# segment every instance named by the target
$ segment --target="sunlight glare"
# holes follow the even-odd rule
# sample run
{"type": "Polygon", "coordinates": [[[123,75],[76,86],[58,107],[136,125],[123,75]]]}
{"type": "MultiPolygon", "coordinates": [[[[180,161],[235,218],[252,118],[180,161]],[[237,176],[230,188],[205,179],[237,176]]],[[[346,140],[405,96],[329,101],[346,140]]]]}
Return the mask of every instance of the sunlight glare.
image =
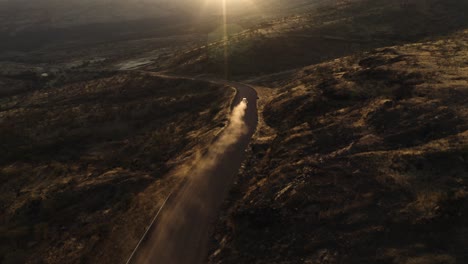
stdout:
{"type": "Polygon", "coordinates": [[[255,0],[204,0],[201,5],[201,9],[202,11],[200,15],[202,16],[213,14],[209,11],[213,11],[218,14],[222,16],[221,27],[221,40],[223,48],[224,66],[224,72],[225,78],[228,78],[229,66],[229,26],[231,18],[242,13],[251,12],[263,15],[260,11],[259,6],[255,2],[255,0]]]}

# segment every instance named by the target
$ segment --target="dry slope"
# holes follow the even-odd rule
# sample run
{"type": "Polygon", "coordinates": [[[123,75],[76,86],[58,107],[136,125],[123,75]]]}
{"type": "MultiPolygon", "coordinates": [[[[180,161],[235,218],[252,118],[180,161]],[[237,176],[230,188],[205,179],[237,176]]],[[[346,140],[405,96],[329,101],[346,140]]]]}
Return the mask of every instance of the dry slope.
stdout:
{"type": "Polygon", "coordinates": [[[43,89],[1,98],[0,111],[0,245],[0,263],[119,263],[129,256],[161,202],[178,180],[164,175],[183,158],[212,140],[225,123],[233,93],[232,89],[201,82],[155,77],[147,74],[127,73],[67,85],[63,87],[43,89]]]}
{"type": "MultiPolygon", "coordinates": [[[[230,37],[227,42],[228,70],[233,77],[246,76],[255,76],[303,67],[307,65],[318,63],[352,54],[359,51],[366,51],[376,48],[418,41],[425,38],[439,35],[443,35],[465,28],[468,24],[467,10],[468,5],[467,1],[451,0],[412,0],[408,1],[378,0],[317,1],[305,0],[304,6],[296,10],[294,16],[285,11],[283,16],[254,25],[241,32],[230,37]]],[[[223,74],[226,57],[224,41],[222,41],[181,53],[173,57],[162,66],[172,65],[172,69],[183,72],[223,74]]]]}
{"type": "Polygon", "coordinates": [[[464,263],[468,257],[466,249],[468,245],[468,97],[468,32],[464,31],[443,39],[430,42],[390,47],[305,68],[294,73],[266,77],[258,81],[262,86],[279,87],[279,92],[267,105],[263,113],[265,120],[277,132],[270,140],[254,143],[244,170],[232,191],[217,229],[210,263],[464,263]]]}

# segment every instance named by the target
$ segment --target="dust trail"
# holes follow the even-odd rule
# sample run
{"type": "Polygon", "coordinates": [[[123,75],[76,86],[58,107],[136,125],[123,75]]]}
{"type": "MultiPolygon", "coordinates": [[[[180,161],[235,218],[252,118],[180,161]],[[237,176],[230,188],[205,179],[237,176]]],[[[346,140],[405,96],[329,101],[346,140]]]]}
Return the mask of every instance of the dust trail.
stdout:
{"type": "Polygon", "coordinates": [[[191,164],[180,169],[176,174],[182,174],[186,180],[173,202],[167,205],[165,211],[157,222],[157,226],[154,233],[156,237],[155,242],[152,246],[150,252],[146,252],[136,263],[183,264],[194,264],[201,263],[207,252],[207,240],[213,218],[230,184],[230,180],[226,168],[226,157],[231,147],[243,136],[247,134],[248,130],[244,120],[247,107],[247,102],[241,102],[232,111],[228,125],[219,137],[204,155],[199,155],[191,164]]]}
{"type": "Polygon", "coordinates": [[[196,177],[202,176],[216,165],[220,156],[231,146],[237,142],[239,138],[247,133],[247,127],[243,119],[245,115],[248,103],[241,101],[238,105],[234,107],[230,115],[228,124],[219,137],[209,148],[207,152],[203,154],[199,152],[195,154],[191,161],[190,161],[176,169],[173,175],[185,178],[190,181],[196,180],[196,177]]]}
{"type": "Polygon", "coordinates": [[[214,166],[217,162],[220,155],[224,153],[230,146],[236,143],[239,138],[247,133],[247,127],[243,119],[247,108],[247,103],[242,101],[233,110],[230,117],[228,125],[221,135],[210,148],[205,156],[197,158],[191,168],[195,168],[198,172],[202,172],[208,170],[214,166]]]}

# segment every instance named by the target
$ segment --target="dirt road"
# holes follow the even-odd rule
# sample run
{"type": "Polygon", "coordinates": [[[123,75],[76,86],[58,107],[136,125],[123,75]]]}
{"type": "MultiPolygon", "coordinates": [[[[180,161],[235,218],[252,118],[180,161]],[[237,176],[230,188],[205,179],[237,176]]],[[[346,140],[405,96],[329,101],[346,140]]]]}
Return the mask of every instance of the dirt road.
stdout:
{"type": "MultiPolygon", "coordinates": [[[[256,103],[257,95],[254,89],[244,84],[209,79],[208,81],[230,85],[238,90],[233,105],[237,107],[243,98],[247,98],[248,104],[242,117],[244,129],[241,134],[237,134],[235,141],[226,146],[215,142],[211,148],[217,150],[208,150],[213,154],[208,154],[187,171],[187,182],[175,193],[167,201],[153,225],[149,230],[146,236],[137,249],[129,262],[133,264],[196,264],[203,263],[207,254],[211,229],[218,213],[219,208],[229,189],[245,157],[245,150],[256,128],[258,119],[256,103]]],[[[227,134],[231,128],[228,126],[218,140],[227,134]]],[[[233,111],[237,110],[233,107],[233,111]]]]}

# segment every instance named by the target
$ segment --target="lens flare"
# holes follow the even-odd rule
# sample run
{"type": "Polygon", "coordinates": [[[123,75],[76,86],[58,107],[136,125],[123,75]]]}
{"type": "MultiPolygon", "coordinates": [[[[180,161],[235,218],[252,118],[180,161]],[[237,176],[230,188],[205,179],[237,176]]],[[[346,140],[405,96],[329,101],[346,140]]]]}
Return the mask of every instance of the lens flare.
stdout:
{"type": "Polygon", "coordinates": [[[229,70],[228,65],[229,65],[228,60],[229,62],[228,43],[227,23],[227,5],[226,0],[222,0],[222,5],[223,29],[223,36],[224,56],[224,74],[226,79],[228,79],[228,74],[229,70]]]}
{"type": "Polygon", "coordinates": [[[236,24],[230,20],[235,20],[236,15],[248,12],[253,12],[262,16],[264,15],[260,10],[259,6],[255,2],[254,0],[205,0],[201,5],[201,10],[200,17],[208,16],[213,13],[209,11],[218,10],[213,12],[218,15],[221,15],[220,25],[220,30],[219,34],[220,40],[223,50],[223,66],[224,76],[227,80],[229,77],[229,65],[230,33],[236,24]]]}

